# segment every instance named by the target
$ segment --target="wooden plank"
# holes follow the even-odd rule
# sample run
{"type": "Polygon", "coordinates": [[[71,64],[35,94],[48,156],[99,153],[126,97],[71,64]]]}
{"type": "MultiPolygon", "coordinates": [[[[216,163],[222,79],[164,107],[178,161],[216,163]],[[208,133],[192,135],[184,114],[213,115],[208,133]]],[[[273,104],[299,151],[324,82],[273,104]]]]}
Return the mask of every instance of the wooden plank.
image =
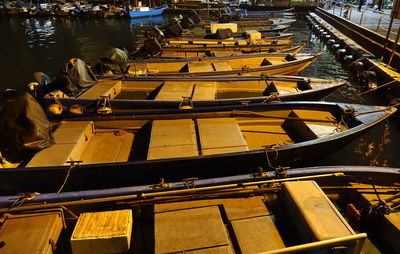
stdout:
{"type": "Polygon", "coordinates": [[[87,135],[92,132],[92,123],[88,121],[62,121],[60,126],[58,127],[54,133],[55,142],[58,144],[63,144],[76,143],[83,137],[81,136],[87,135]]]}
{"type": "Polygon", "coordinates": [[[230,245],[225,226],[222,220],[221,215],[217,206],[211,206],[209,207],[205,207],[160,213],[156,213],[154,225],[155,230],[155,254],[178,252],[221,246],[230,245]]]}
{"type": "Polygon", "coordinates": [[[133,223],[132,214],[131,210],[125,209],[127,210],[107,211],[103,212],[83,213],[80,216],[70,239],[72,249],[74,254],[99,253],[124,253],[129,250],[133,223]]]}
{"type": "Polygon", "coordinates": [[[125,133],[117,136],[113,131],[111,132],[100,132],[93,136],[91,140],[82,154],[81,159],[83,161],[82,164],[102,163],[117,162],[123,162],[128,160],[130,154],[134,136],[132,133],[125,133]]]}
{"type": "MultiPolygon", "coordinates": [[[[71,160],[70,155],[73,150],[75,146],[75,144],[54,144],[52,146],[42,150],[35,155],[32,159],[27,165],[26,167],[33,167],[54,166],[59,166],[64,165],[66,161],[71,160]]],[[[75,158],[72,159],[76,160],[75,158]]]]}
{"type": "Polygon", "coordinates": [[[267,123],[263,125],[249,125],[241,126],[241,129],[250,150],[261,149],[265,146],[274,145],[280,146],[284,145],[293,144],[293,140],[289,137],[283,128],[281,127],[279,122],[275,121],[271,121],[271,125],[267,123]]]}
{"type": "Polygon", "coordinates": [[[262,197],[251,197],[249,198],[241,198],[219,199],[197,200],[181,202],[177,202],[160,204],[156,204],[154,207],[154,212],[164,212],[178,210],[211,206],[215,205],[222,206],[227,216],[228,220],[234,220],[253,217],[269,215],[270,213],[264,203],[262,197]]]}
{"type": "Polygon", "coordinates": [[[155,100],[166,100],[181,101],[183,96],[184,97],[191,97],[194,84],[194,82],[176,82],[166,81],[161,88],[159,92],[155,98],[155,100]]]}
{"type": "Polygon", "coordinates": [[[202,83],[197,83],[195,84],[193,93],[192,100],[213,100],[215,99],[216,89],[216,82],[200,82],[202,83]]]}
{"type": "Polygon", "coordinates": [[[214,66],[215,71],[231,71],[232,69],[232,68],[228,61],[223,61],[225,62],[219,62],[213,63],[213,68],[214,66]]]}
{"type": "MultiPolygon", "coordinates": [[[[240,51],[233,51],[229,50],[231,51],[225,50],[216,50],[214,51],[213,52],[214,56],[217,57],[224,57],[231,56],[242,55],[242,52],[240,51]]],[[[214,64],[214,69],[215,67],[215,62],[214,64]]]]}
{"type": "Polygon", "coordinates": [[[206,63],[188,63],[188,67],[189,73],[195,73],[210,72],[214,72],[214,68],[212,64],[210,63],[204,62],[206,63]]]}
{"type": "Polygon", "coordinates": [[[233,254],[231,246],[219,246],[217,247],[207,248],[196,250],[191,251],[187,251],[184,253],[193,254],[233,254]]]}
{"type": "Polygon", "coordinates": [[[197,147],[196,133],[194,123],[191,119],[179,119],[177,120],[157,120],[153,121],[152,126],[150,141],[147,159],[155,159],[177,157],[187,157],[199,155],[197,147]]]}
{"type": "Polygon", "coordinates": [[[286,203],[288,204],[288,208],[296,215],[294,219],[297,220],[298,225],[305,231],[308,229],[314,240],[326,240],[334,238],[352,235],[354,232],[344,219],[340,213],[330,201],[319,187],[314,181],[300,181],[296,182],[287,182],[283,184],[283,191],[286,196],[286,203]]]}
{"type": "Polygon", "coordinates": [[[122,85],[121,81],[111,80],[99,80],[95,85],[90,88],[80,96],[79,97],[79,98],[84,99],[97,99],[102,96],[109,96],[110,99],[114,99],[121,91],[121,87],[122,85]]]}
{"type": "Polygon", "coordinates": [[[172,58],[176,57],[176,52],[171,50],[172,51],[168,50],[163,50],[161,56],[162,57],[167,57],[172,58]]]}
{"type": "Polygon", "coordinates": [[[202,153],[211,154],[216,154],[221,152],[221,149],[228,148],[230,153],[231,152],[248,151],[248,146],[236,121],[234,118],[211,118],[207,119],[197,119],[199,134],[201,145],[202,153]]]}
{"type": "Polygon", "coordinates": [[[273,221],[271,216],[263,216],[259,217],[245,219],[235,220],[231,222],[237,239],[238,240],[241,253],[246,254],[251,254],[268,251],[284,248],[285,246],[283,241],[273,221]]]}
{"type": "Polygon", "coordinates": [[[57,243],[57,241],[63,228],[63,220],[61,212],[45,212],[47,213],[42,213],[18,215],[14,215],[11,217],[6,219],[0,230],[0,239],[6,243],[0,249],[1,254],[49,254],[53,253],[51,242],[57,243]]]}

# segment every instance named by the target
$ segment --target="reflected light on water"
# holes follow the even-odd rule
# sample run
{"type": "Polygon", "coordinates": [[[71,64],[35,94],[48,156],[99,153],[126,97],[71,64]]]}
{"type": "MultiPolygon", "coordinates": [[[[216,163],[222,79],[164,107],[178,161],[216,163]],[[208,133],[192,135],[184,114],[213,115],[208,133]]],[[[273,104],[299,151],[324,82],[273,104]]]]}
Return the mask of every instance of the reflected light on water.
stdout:
{"type": "Polygon", "coordinates": [[[50,44],[55,44],[56,42],[54,38],[55,28],[52,20],[41,20],[31,19],[27,19],[22,22],[25,28],[25,34],[27,42],[27,46],[30,48],[39,47],[44,47],[48,48],[50,44]]]}

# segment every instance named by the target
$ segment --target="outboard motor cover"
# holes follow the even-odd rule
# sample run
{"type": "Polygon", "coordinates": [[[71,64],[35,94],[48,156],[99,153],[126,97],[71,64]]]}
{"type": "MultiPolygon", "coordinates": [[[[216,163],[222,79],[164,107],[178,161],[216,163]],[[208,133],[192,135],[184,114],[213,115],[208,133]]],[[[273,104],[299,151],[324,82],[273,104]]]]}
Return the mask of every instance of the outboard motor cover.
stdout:
{"type": "Polygon", "coordinates": [[[0,118],[0,141],[0,148],[4,156],[10,161],[19,162],[27,152],[34,152],[48,147],[54,144],[54,138],[52,134],[51,126],[44,111],[38,102],[28,93],[5,92],[1,95],[0,118]]]}
{"type": "Polygon", "coordinates": [[[61,77],[64,82],[65,88],[65,92],[68,94],[79,94],[81,90],[87,89],[95,84],[97,79],[95,75],[88,65],[85,62],[78,58],[73,58],[65,64],[62,73],[62,77],[61,77]]]}
{"type": "Polygon", "coordinates": [[[196,11],[192,11],[188,16],[194,23],[195,24],[197,24],[201,22],[201,18],[196,11]]]}
{"type": "Polygon", "coordinates": [[[225,39],[233,37],[233,33],[231,29],[230,28],[220,29],[222,28],[218,29],[217,30],[217,38],[220,39],[225,39]]]}
{"type": "Polygon", "coordinates": [[[166,29],[166,31],[168,35],[174,37],[178,37],[182,35],[183,30],[180,24],[177,20],[171,20],[169,24],[166,29]]]}
{"type": "Polygon", "coordinates": [[[154,56],[162,52],[162,48],[159,42],[154,38],[150,38],[145,41],[144,42],[144,47],[148,53],[152,56],[154,56]]]}
{"type": "Polygon", "coordinates": [[[163,32],[157,27],[153,27],[147,34],[148,38],[154,38],[160,43],[162,43],[165,37],[163,32]]]}
{"type": "Polygon", "coordinates": [[[182,28],[187,29],[192,29],[195,25],[195,24],[191,18],[187,17],[183,17],[181,21],[181,24],[182,28]]]}

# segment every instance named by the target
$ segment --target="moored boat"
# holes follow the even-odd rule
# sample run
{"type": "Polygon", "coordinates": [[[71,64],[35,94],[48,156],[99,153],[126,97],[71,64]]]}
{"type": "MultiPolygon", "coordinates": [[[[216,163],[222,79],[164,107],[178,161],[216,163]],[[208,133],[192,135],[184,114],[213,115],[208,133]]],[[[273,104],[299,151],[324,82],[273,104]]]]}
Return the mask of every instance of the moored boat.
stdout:
{"type": "Polygon", "coordinates": [[[70,250],[78,251],[85,249],[96,253],[99,249],[118,252],[158,253],[187,252],[194,250],[198,253],[208,253],[212,251],[231,253],[280,253],[307,252],[329,253],[333,248],[347,254],[374,251],[370,243],[363,245],[367,237],[383,252],[396,253],[400,250],[396,240],[400,233],[398,226],[398,211],[399,187],[395,185],[399,180],[399,170],[390,168],[346,167],[294,168],[286,171],[283,177],[275,171],[256,175],[242,175],[204,180],[190,179],[175,183],[163,182],[158,184],[115,189],[94,190],[81,192],[39,193],[0,197],[0,203],[3,222],[0,234],[7,244],[1,248],[12,253],[19,249],[20,225],[24,225],[24,234],[28,236],[25,245],[32,249],[56,248],[63,251],[70,250]]]}
{"type": "Polygon", "coordinates": [[[314,160],[334,151],[351,140],[360,133],[382,121],[395,112],[396,108],[321,102],[288,102],[239,106],[225,106],[213,108],[199,109],[115,113],[101,116],[95,114],[77,115],[62,115],[57,118],[57,128],[54,133],[55,144],[51,145],[52,138],[44,135],[50,130],[37,107],[26,107],[18,106],[18,101],[13,101],[10,106],[5,106],[3,112],[11,118],[4,127],[9,134],[8,148],[2,156],[15,156],[18,143],[12,140],[26,141],[22,146],[25,157],[36,144],[36,149],[44,148],[30,159],[26,158],[19,168],[5,168],[0,171],[0,186],[2,193],[16,193],[29,191],[46,192],[53,191],[63,185],[66,190],[79,190],[127,186],[151,182],[163,177],[169,181],[194,176],[204,178],[256,172],[262,167],[277,167],[303,164],[310,160],[314,160]],[[22,128],[14,128],[18,121],[20,113],[25,112],[35,112],[31,118],[24,118],[30,123],[22,128]],[[37,136],[32,137],[26,134],[34,132],[37,136]],[[27,120],[37,121],[37,126],[27,120]],[[34,128],[31,132],[27,127],[34,128]]]}
{"type": "Polygon", "coordinates": [[[173,59],[152,59],[132,60],[125,65],[128,70],[128,74],[135,76],[186,76],[190,75],[193,76],[238,75],[294,75],[301,71],[318,58],[322,53],[314,55],[302,54],[278,54],[271,53],[267,54],[245,55],[222,57],[208,57],[200,59],[187,58],[173,59]]]}
{"type": "Polygon", "coordinates": [[[162,5],[164,6],[152,7],[131,7],[128,12],[127,10],[128,17],[133,18],[139,18],[157,16],[164,14],[162,13],[169,7],[166,5],[162,5]]]}
{"type": "MultiPolygon", "coordinates": [[[[227,77],[195,77],[191,78],[167,77],[155,77],[125,77],[118,80],[114,77],[99,79],[92,87],[79,91],[70,91],[66,88],[62,89],[66,94],[75,94],[77,98],[56,98],[58,104],[68,108],[73,105],[79,105],[84,109],[85,113],[98,111],[99,98],[109,98],[109,102],[112,112],[132,110],[157,109],[177,109],[185,103],[194,108],[227,105],[236,105],[266,102],[305,100],[321,100],[346,84],[343,80],[328,80],[295,76],[249,76],[227,77]]],[[[48,95],[44,98],[46,102],[45,108],[56,103],[54,98],[48,95]]]]}

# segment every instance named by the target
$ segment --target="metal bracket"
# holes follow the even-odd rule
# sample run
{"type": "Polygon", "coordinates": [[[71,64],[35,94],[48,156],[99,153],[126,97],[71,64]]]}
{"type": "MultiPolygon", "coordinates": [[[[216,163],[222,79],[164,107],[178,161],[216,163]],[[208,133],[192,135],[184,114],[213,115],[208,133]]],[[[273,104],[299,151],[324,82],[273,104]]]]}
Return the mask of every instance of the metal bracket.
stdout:
{"type": "Polygon", "coordinates": [[[182,180],[186,188],[189,189],[195,188],[196,183],[195,181],[199,179],[197,177],[193,177],[191,178],[186,178],[182,180]]]}
{"type": "Polygon", "coordinates": [[[160,179],[160,182],[157,184],[152,185],[152,189],[159,189],[166,188],[170,188],[170,184],[166,183],[165,184],[165,180],[162,176],[160,179]]]}

